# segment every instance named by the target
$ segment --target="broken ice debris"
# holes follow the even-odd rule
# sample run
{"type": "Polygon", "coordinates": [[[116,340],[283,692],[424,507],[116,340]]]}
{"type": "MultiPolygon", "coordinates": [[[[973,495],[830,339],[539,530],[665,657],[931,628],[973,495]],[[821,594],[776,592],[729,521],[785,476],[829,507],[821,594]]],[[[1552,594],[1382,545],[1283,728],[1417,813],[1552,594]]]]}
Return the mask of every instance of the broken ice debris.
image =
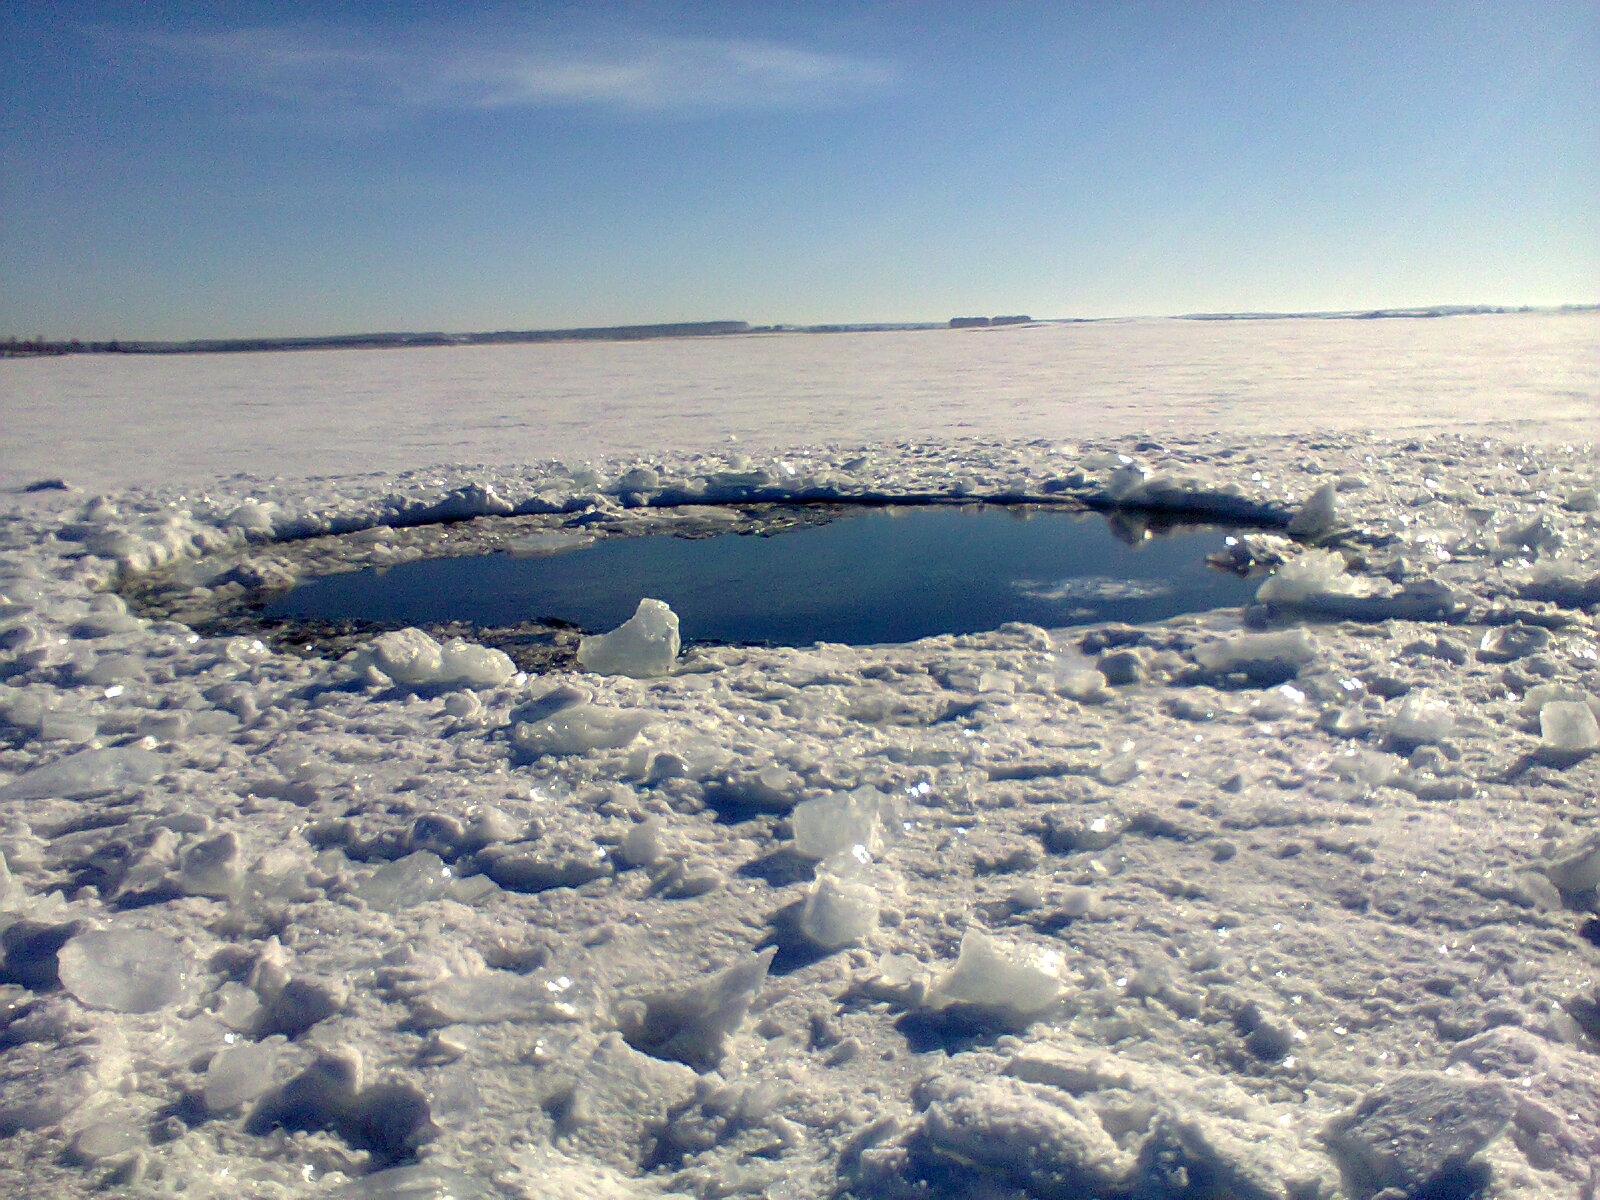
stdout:
{"type": "Polygon", "coordinates": [[[157,932],[134,929],[91,930],[73,936],[58,952],[59,977],[66,990],[88,1007],[135,1013],[151,1012],[183,1000],[189,991],[186,963],[178,944],[157,932]]]}
{"type": "Polygon", "coordinates": [[[178,884],[189,894],[222,898],[237,897],[244,883],[245,867],[241,844],[237,834],[231,830],[189,847],[182,855],[178,884]]]}
{"type": "Polygon", "coordinates": [[[1403,698],[1388,723],[1387,732],[1392,741],[1405,745],[1419,745],[1436,743],[1450,736],[1455,728],[1455,717],[1448,703],[1422,693],[1413,693],[1403,698]]]}
{"type": "Polygon", "coordinates": [[[395,912],[413,905],[439,899],[450,894],[454,873],[437,854],[427,851],[418,851],[383,865],[354,889],[356,895],[372,907],[387,912],[395,912]]]}
{"type": "Polygon", "coordinates": [[[652,719],[648,711],[610,708],[579,702],[545,719],[520,722],[512,726],[509,736],[514,747],[533,758],[542,755],[578,755],[600,750],[621,748],[631,742],[652,719]]]}
{"type": "Polygon", "coordinates": [[[274,1035],[257,1042],[243,1041],[225,1048],[213,1057],[205,1074],[203,1092],[206,1109],[213,1114],[226,1113],[258,1098],[282,1081],[297,1062],[298,1051],[283,1035],[274,1035]]]}
{"type": "Polygon", "coordinates": [[[450,976],[433,984],[411,1002],[418,1022],[431,1026],[458,1024],[490,1024],[505,1021],[551,1022],[576,1020],[579,1014],[569,999],[572,981],[565,976],[539,977],[520,975],[510,971],[489,970],[474,974],[450,976]]]}
{"type": "Polygon", "coordinates": [[[1301,667],[1313,661],[1317,655],[1317,643],[1306,630],[1299,628],[1275,632],[1239,635],[1202,644],[1194,649],[1193,656],[1202,667],[1220,673],[1240,672],[1257,682],[1279,683],[1295,676],[1301,667]]]}
{"type": "Polygon", "coordinates": [[[867,879],[837,874],[829,870],[819,869],[803,904],[799,919],[800,930],[807,939],[823,949],[834,950],[866,940],[877,927],[880,907],[877,889],[867,879]]]}
{"type": "Polygon", "coordinates": [[[947,1194],[1073,1197],[1137,1195],[1128,1185],[1136,1167],[1136,1154],[1118,1145],[1107,1130],[1105,1118],[1089,1104],[1065,1092],[1031,1086],[1013,1079],[968,1080],[935,1078],[922,1086],[921,1095],[928,1103],[917,1129],[917,1157],[928,1159],[923,1169],[927,1174],[967,1180],[969,1188],[947,1194]]]}
{"type": "Polygon", "coordinates": [[[276,1128],[308,1131],[327,1130],[335,1133],[356,1149],[367,1151],[375,1165],[389,1166],[414,1157],[418,1147],[439,1132],[431,1120],[428,1100],[412,1081],[392,1075],[363,1088],[360,1057],[352,1048],[325,1052],[306,1069],[279,1088],[269,1091],[251,1112],[245,1123],[246,1132],[261,1136],[276,1128]]]}
{"type": "Polygon", "coordinates": [[[1474,1081],[1440,1073],[1418,1072],[1398,1076],[1366,1096],[1353,1110],[1336,1119],[1324,1137],[1344,1174],[1366,1195],[1389,1189],[1405,1196],[1477,1194],[1490,1175],[1487,1165],[1472,1166],[1472,1160],[1502,1132],[1518,1110],[1515,1098],[1499,1083],[1474,1081]],[[1467,1186],[1476,1176],[1477,1186],[1467,1186]]]}
{"type": "Polygon", "coordinates": [[[631,827],[620,843],[619,854],[627,864],[637,867],[647,867],[659,861],[664,855],[662,840],[662,824],[659,818],[649,818],[631,827]]]}
{"type": "Polygon", "coordinates": [[[1332,550],[1309,550],[1285,562],[1263,581],[1256,593],[1256,599],[1262,603],[1297,605],[1331,594],[1352,594],[1358,590],[1359,581],[1347,573],[1347,565],[1342,555],[1332,550]]]}
{"type": "Polygon", "coordinates": [[[1335,483],[1331,482],[1322,485],[1309,496],[1288,522],[1287,531],[1297,536],[1318,536],[1332,531],[1336,525],[1337,488],[1335,483]]]}
{"type": "Polygon", "coordinates": [[[1600,724],[1589,704],[1581,701],[1553,701],[1542,706],[1539,711],[1539,719],[1542,749],[1561,754],[1585,754],[1600,750],[1600,724]]]}
{"type": "Polygon", "coordinates": [[[846,793],[840,793],[801,802],[792,809],[790,818],[794,836],[794,850],[800,855],[815,859],[826,859],[860,845],[873,858],[881,854],[884,846],[886,825],[897,818],[891,798],[871,787],[862,787],[846,793]]]}
{"type": "Polygon", "coordinates": [[[89,798],[148,782],[161,773],[163,762],[160,756],[138,746],[125,746],[82,751],[30,771],[0,788],[0,800],[75,799],[89,798]]]}
{"type": "Polygon", "coordinates": [[[1008,945],[975,928],[964,933],[956,964],[929,985],[924,1004],[938,1010],[953,1005],[971,1006],[1012,1021],[1026,1020],[1052,1006],[1064,990],[1059,974],[1062,960],[1058,953],[1008,945]]]}
{"type": "Polygon", "coordinates": [[[1545,650],[1551,644],[1552,636],[1548,630],[1540,626],[1529,626],[1519,621],[1508,625],[1489,630],[1481,639],[1478,656],[1481,660],[1491,662],[1506,662],[1545,650]]]}
{"type": "Polygon", "coordinates": [[[349,661],[359,671],[370,671],[400,687],[415,690],[442,690],[497,687],[516,675],[516,665],[504,652],[473,644],[458,638],[441,644],[420,629],[407,628],[382,634],[354,652],[349,661]]]}
{"type": "Polygon", "coordinates": [[[669,674],[674,668],[680,647],[679,618],[665,602],[648,597],[640,600],[633,616],[611,632],[582,638],[577,653],[578,665],[584,670],[598,674],[646,678],[669,674]]]}
{"type": "Polygon", "coordinates": [[[26,897],[26,890],[15,878],[10,869],[4,853],[0,850],[0,913],[16,911],[21,907],[26,897]]]}
{"type": "Polygon", "coordinates": [[[648,995],[641,1000],[624,1004],[619,1013],[619,1025],[625,1040],[636,1049],[654,1057],[682,1062],[702,1072],[715,1069],[726,1054],[728,1041],[743,1022],[764,981],[777,948],[773,947],[751,954],[700,983],[648,995]]]}
{"type": "Polygon", "coordinates": [[[456,1169],[425,1163],[388,1168],[352,1179],[328,1194],[328,1200],[496,1200],[501,1194],[499,1190],[483,1180],[456,1169]]]}
{"type": "Polygon", "coordinates": [[[1545,869],[1550,881],[1565,894],[1577,896],[1600,886],[1600,831],[1577,839],[1557,848],[1545,869]]]}
{"type": "Polygon", "coordinates": [[[93,1096],[101,1093],[116,1068],[114,1059],[97,1043],[70,1045],[47,1042],[25,1042],[7,1049],[0,1057],[0,1136],[55,1124],[93,1096]]]}

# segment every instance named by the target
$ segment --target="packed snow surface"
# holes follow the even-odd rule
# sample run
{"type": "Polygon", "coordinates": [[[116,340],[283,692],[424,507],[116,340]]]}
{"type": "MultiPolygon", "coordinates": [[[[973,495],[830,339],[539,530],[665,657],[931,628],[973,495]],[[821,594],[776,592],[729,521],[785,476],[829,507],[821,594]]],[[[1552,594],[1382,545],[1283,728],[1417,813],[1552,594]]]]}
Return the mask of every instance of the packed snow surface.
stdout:
{"type": "MultiPolygon", "coordinates": [[[[113,462],[70,410],[24,409],[3,469],[17,483],[59,476],[70,486],[10,494],[0,536],[0,1180],[7,1195],[259,1198],[1162,1197],[1297,1200],[1600,1195],[1600,463],[1591,444],[1471,426],[1474,412],[1593,435],[1599,399],[1576,360],[1550,383],[1551,320],[1507,317],[1289,327],[1284,324],[1082,326],[1100,360],[1125,370],[1186,338],[1191,385],[1168,403],[997,336],[927,335],[945,378],[918,436],[877,440],[876,411],[836,444],[826,414],[779,449],[825,371],[703,415],[693,445],[669,375],[665,417],[637,407],[562,461],[423,467],[456,451],[455,429],[407,425],[407,397],[323,414],[364,458],[334,466],[309,422],[290,444],[237,390],[262,371],[326,373],[273,400],[304,417],[315,397],[447,351],[3,367],[58,396],[124,388],[131,372],[215,396],[204,433],[113,462]],[[556,538],[690,504],[895,498],[1105,502],[1253,518],[1234,563],[1261,572],[1256,602],[1147,626],[1000,629],[898,645],[775,649],[678,644],[673,616],[643,599],[634,627],[595,641],[578,672],[530,677],[493,650],[402,629],[331,662],[136,615],[114,591],[122,577],[247,544],[357,530],[379,548],[398,524],[542,513],[556,538]],[[1017,430],[984,387],[989,369],[1056,427],[1017,430]],[[1391,419],[1428,387],[1418,361],[1450,375],[1398,433],[1391,419]],[[1226,394],[1249,349],[1258,379],[1230,414],[1226,394]],[[1322,376],[1291,378],[1332,340],[1342,347],[1322,376]],[[1209,371],[1215,420],[1194,420],[1209,371]],[[1284,405],[1253,408],[1279,381],[1284,405]]],[[[872,379],[870,342],[771,338],[666,347],[539,348],[556,382],[517,414],[531,428],[619,372],[681,367],[768,381],[831,346],[884,411],[915,412],[919,394],[896,392],[905,335],[884,335],[872,379]]],[[[143,413],[135,387],[119,437],[156,437],[166,400],[143,413]]],[[[537,379],[494,376],[497,389],[538,393],[537,379]]]]}

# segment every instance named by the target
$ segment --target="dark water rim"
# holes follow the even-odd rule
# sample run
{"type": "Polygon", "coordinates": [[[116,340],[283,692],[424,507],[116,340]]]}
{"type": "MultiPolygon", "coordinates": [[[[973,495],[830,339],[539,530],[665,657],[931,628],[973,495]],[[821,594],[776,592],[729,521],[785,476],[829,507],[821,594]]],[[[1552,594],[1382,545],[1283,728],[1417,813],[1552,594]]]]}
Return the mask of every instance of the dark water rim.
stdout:
{"type": "MultiPolygon", "coordinates": [[[[735,532],[766,536],[802,525],[825,524],[859,509],[928,508],[986,508],[1103,517],[1119,539],[1132,542],[1146,535],[1222,526],[1244,533],[1284,534],[1278,521],[1233,521],[1201,508],[1126,506],[1074,497],[1013,499],[914,495],[668,505],[568,513],[473,517],[357,530],[259,543],[120,580],[118,589],[137,616],[181,621],[205,637],[256,637],[276,650],[302,656],[338,657],[380,633],[406,626],[395,622],[266,617],[261,610],[290,588],[320,575],[384,567],[379,546],[397,546],[403,561],[495,553],[517,538],[537,533],[591,534],[599,538],[650,536],[706,537],[735,532]],[[185,571],[221,569],[220,576],[198,596],[185,571]]],[[[510,626],[482,626],[462,620],[418,625],[437,639],[459,637],[505,650],[522,669],[541,672],[572,669],[579,633],[562,621],[529,621],[510,626]]]]}

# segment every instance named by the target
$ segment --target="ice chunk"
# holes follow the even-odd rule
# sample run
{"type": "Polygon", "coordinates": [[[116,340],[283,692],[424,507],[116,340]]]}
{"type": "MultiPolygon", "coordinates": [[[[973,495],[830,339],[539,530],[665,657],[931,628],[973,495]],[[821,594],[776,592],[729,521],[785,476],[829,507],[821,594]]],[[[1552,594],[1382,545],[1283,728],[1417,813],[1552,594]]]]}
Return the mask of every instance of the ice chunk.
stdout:
{"type": "Polygon", "coordinates": [[[1600,510],[1600,491],[1592,486],[1575,488],[1567,493],[1564,500],[1564,507],[1570,511],[1584,513],[1592,513],[1600,510]]]}
{"type": "Polygon", "coordinates": [[[720,808],[769,812],[789,812],[804,797],[807,790],[803,778],[793,770],[778,763],[770,763],[756,770],[725,774],[708,783],[707,800],[720,808]]]}
{"type": "Polygon", "coordinates": [[[1100,761],[1095,770],[1095,776],[1100,782],[1110,786],[1117,786],[1127,782],[1141,773],[1145,767],[1144,761],[1140,760],[1132,743],[1125,742],[1100,761]]]}
{"type": "Polygon", "coordinates": [[[211,1059],[204,1080],[204,1098],[207,1110],[213,1114],[227,1112],[258,1098],[283,1081],[296,1065],[297,1052],[282,1035],[275,1035],[258,1042],[240,1042],[222,1050],[211,1059]]]}
{"type": "Polygon", "coordinates": [[[831,950],[862,942],[877,928],[880,907],[877,889],[865,878],[842,877],[829,870],[819,870],[806,896],[799,919],[799,927],[804,936],[820,947],[831,950]]]}
{"type": "Polygon", "coordinates": [[[619,850],[624,861],[633,866],[646,867],[658,862],[664,855],[662,840],[662,824],[659,818],[650,818],[631,827],[620,843],[619,850]]]}
{"type": "Polygon", "coordinates": [[[630,743],[653,718],[648,711],[610,708],[579,702],[545,719],[516,723],[508,736],[515,747],[529,756],[586,754],[597,750],[618,749],[630,743]]]}
{"type": "Polygon", "coordinates": [[[1322,485],[1310,495],[1291,518],[1287,526],[1288,532],[1297,536],[1318,536],[1332,531],[1336,526],[1337,487],[1333,481],[1322,485]]]}
{"type": "Polygon", "coordinates": [[[1296,605],[1314,597],[1330,594],[1353,594],[1359,590],[1359,581],[1347,573],[1347,565],[1341,554],[1331,550],[1308,550],[1278,567],[1257,589],[1256,598],[1261,603],[1296,605]]]}
{"type": "Polygon", "coordinates": [[[503,651],[482,646],[457,638],[441,645],[441,677],[438,686],[481,689],[496,687],[510,680],[517,672],[515,664],[503,651]]]}
{"type": "Polygon", "coordinates": [[[1545,869],[1550,881],[1563,892],[1576,895],[1600,886],[1600,833],[1593,833],[1559,847],[1545,869]]]}
{"type": "Polygon", "coordinates": [[[620,626],[609,633],[581,638],[577,656],[580,668],[595,673],[645,678],[669,674],[674,668],[680,645],[678,617],[665,602],[645,597],[639,601],[635,614],[620,626]]]}
{"type": "Polygon", "coordinates": [[[325,1052],[305,1070],[261,1099],[245,1122],[245,1131],[260,1136],[277,1127],[292,1130],[332,1130],[356,1149],[368,1151],[374,1164],[387,1165],[413,1158],[419,1145],[439,1132],[431,1120],[427,1098],[411,1080],[391,1075],[363,1088],[360,1056],[352,1049],[325,1052]]]}
{"type": "Polygon", "coordinates": [[[189,990],[187,961],[179,946],[167,936],[148,930],[114,928],[78,933],[58,951],[59,975],[65,989],[89,1007],[136,1013],[151,1012],[184,1000],[189,990]]]}
{"type": "Polygon", "coordinates": [[[1023,1019],[1038,1014],[1055,1003],[1063,990],[1060,976],[1061,956],[1056,952],[1010,946],[973,927],[963,936],[959,956],[951,969],[933,981],[925,998],[928,1006],[937,1009],[957,1004],[977,1007],[1011,1019],[1023,1019]]]}
{"type": "Polygon", "coordinates": [[[561,530],[549,530],[530,534],[510,540],[503,545],[503,550],[513,557],[545,557],[580,549],[592,544],[596,539],[591,535],[561,530]]]}
{"type": "Polygon", "coordinates": [[[531,893],[562,887],[575,887],[610,874],[613,868],[603,848],[580,836],[563,833],[529,843],[514,843],[492,847],[483,852],[480,861],[495,884],[508,890],[531,893]]]}
{"type": "Polygon", "coordinates": [[[1539,709],[1539,718],[1542,748],[1556,753],[1571,754],[1589,753],[1600,749],[1600,724],[1589,704],[1581,701],[1551,701],[1539,709]]]}
{"type": "Polygon", "coordinates": [[[328,1193],[328,1200],[498,1200],[502,1193],[487,1181],[453,1168],[426,1163],[414,1165],[392,1167],[355,1178],[328,1193]]]}
{"type": "Polygon", "coordinates": [[[26,890],[16,879],[11,871],[4,852],[0,850],[0,913],[16,911],[22,906],[26,898],[26,890]]]}
{"type": "Polygon", "coordinates": [[[254,1029],[258,1035],[281,1035],[296,1039],[317,1024],[342,1010],[349,1000],[341,986],[334,982],[297,977],[288,979],[277,987],[257,985],[264,1002],[255,1014],[254,1029]]]}
{"type": "Polygon", "coordinates": [[[75,799],[89,798],[148,782],[161,773],[164,763],[160,756],[137,746],[124,746],[82,751],[30,771],[0,788],[0,800],[75,799]]]}
{"type": "Polygon", "coordinates": [[[448,895],[455,873],[438,855],[429,851],[418,851],[383,865],[354,889],[356,895],[374,908],[388,912],[395,912],[414,905],[440,899],[448,895]]]}
{"type": "Polygon", "coordinates": [[[1547,704],[1556,701],[1571,701],[1583,703],[1600,719],[1600,699],[1573,685],[1551,683],[1534,685],[1524,693],[1519,707],[1523,715],[1534,718],[1547,704]]]}
{"type": "Polygon", "coordinates": [[[1403,698],[1388,723],[1387,731],[1390,738],[1396,742],[1414,744],[1427,744],[1436,743],[1450,736],[1455,727],[1455,717],[1448,703],[1418,691],[1403,698]]]}
{"type": "Polygon", "coordinates": [[[187,848],[182,857],[178,884],[189,894],[226,898],[238,895],[243,885],[245,868],[241,845],[237,834],[231,830],[187,848]]]}
{"type": "Polygon", "coordinates": [[[577,1012],[566,998],[572,981],[563,975],[546,978],[520,975],[510,971],[489,970],[474,974],[451,976],[435,983],[412,1001],[418,1021],[428,1025],[489,1024],[505,1021],[563,1021],[576,1019],[577,1012]]]}
{"type": "Polygon", "coordinates": [[[1082,703],[1099,703],[1109,698],[1107,677],[1095,668],[1061,670],[1046,678],[1059,694],[1082,703]]]}
{"type": "Polygon", "coordinates": [[[1553,637],[1548,630],[1540,626],[1529,626],[1519,621],[1509,625],[1490,630],[1483,635],[1479,649],[1479,659],[1490,662],[1506,662],[1548,649],[1553,637]]]}
{"type": "Polygon", "coordinates": [[[1399,772],[1400,764],[1392,755],[1352,748],[1334,756],[1329,761],[1329,767],[1333,773],[1344,779],[1371,787],[1383,786],[1393,780],[1399,772]]]}
{"type": "Polygon", "coordinates": [[[659,1058],[685,1063],[699,1071],[714,1070],[724,1057],[728,1041],[743,1022],[763,984],[776,950],[775,946],[747,956],[701,983],[653,994],[623,1007],[620,1023],[625,1040],[636,1049],[659,1058]]]}
{"type": "Polygon", "coordinates": [[[1222,673],[1242,672],[1256,680],[1268,682],[1281,682],[1296,675],[1301,667],[1315,660],[1318,652],[1317,643],[1306,630],[1297,628],[1275,632],[1239,635],[1202,644],[1194,649],[1193,656],[1204,668],[1222,673]]]}
{"type": "Polygon", "coordinates": [[[1367,1095],[1354,1109],[1335,1120],[1326,1135],[1327,1144],[1346,1176],[1366,1195],[1390,1188],[1407,1196],[1461,1194],[1460,1182],[1468,1173],[1470,1160],[1502,1133],[1517,1111],[1516,1099],[1499,1083],[1459,1078],[1441,1073],[1419,1072],[1401,1075],[1367,1095]]]}
{"type": "Polygon", "coordinates": [[[661,485],[660,475],[655,469],[645,466],[629,469],[617,479],[615,487],[618,492],[644,492],[658,490],[661,485]]]}
{"type": "MultiPolygon", "coordinates": [[[[577,1065],[570,1083],[545,1106],[556,1112],[560,1143],[566,1150],[631,1171],[637,1168],[638,1149],[658,1137],[671,1138],[665,1131],[697,1099],[705,1099],[711,1089],[697,1088],[701,1081],[689,1066],[640,1053],[615,1032],[604,1034],[587,1061],[577,1065]]],[[[547,1186],[536,1195],[567,1198],[601,1196],[630,1200],[640,1193],[612,1191],[598,1193],[547,1186]]]]}
{"type": "Polygon", "coordinates": [[[371,669],[398,686],[415,690],[495,687],[509,680],[516,672],[516,666],[504,652],[473,644],[458,638],[442,645],[422,630],[408,628],[382,634],[353,653],[351,662],[358,670],[371,669]]]}
{"type": "Polygon", "coordinates": [[[916,1133],[921,1150],[935,1164],[956,1165],[961,1173],[980,1172],[985,1182],[960,1189],[960,1194],[1071,1197],[1127,1195],[1137,1159],[1134,1153],[1119,1146],[1107,1130],[1105,1119],[1087,1103],[1056,1089],[1032,1087],[1011,1079],[970,1080],[935,1080],[926,1089],[931,1098],[916,1133]]]}
{"type": "Polygon", "coordinates": [[[896,815],[892,799],[872,787],[862,787],[846,793],[840,793],[801,802],[792,809],[790,818],[794,836],[794,851],[808,858],[826,859],[860,845],[873,857],[881,855],[885,843],[886,823],[894,820],[896,815]]]}
{"type": "Polygon", "coordinates": [[[222,525],[235,527],[259,534],[270,534],[274,527],[274,514],[278,506],[272,502],[247,499],[230,511],[222,521],[222,525]]]}
{"type": "Polygon", "coordinates": [[[73,1136],[69,1148],[71,1158],[81,1165],[95,1165],[136,1150],[144,1141],[143,1133],[134,1125],[112,1120],[97,1121],[80,1128],[73,1136]]]}

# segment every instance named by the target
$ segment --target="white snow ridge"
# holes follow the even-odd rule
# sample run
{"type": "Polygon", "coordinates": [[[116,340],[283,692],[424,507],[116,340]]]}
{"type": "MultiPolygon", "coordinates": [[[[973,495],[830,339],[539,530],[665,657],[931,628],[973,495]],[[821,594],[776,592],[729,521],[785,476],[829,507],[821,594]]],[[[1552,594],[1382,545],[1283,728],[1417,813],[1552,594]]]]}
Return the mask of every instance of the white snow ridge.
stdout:
{"type": "Polygon", "coordinates": [[[896,443],[759,455],[692,453],[520,468],[458,468],[301,482],[232,477],[201,488],[17,501],[0,534],[0,1191],[54,1197],[703,1198],[1329,1200],[1600,1195],[1600,530],[1594,450],[1443,435],[1401,442],[1341,436],[896,443]],[[622,629],[584,640],[577,673],[529,677],[498,652],[409,630],[383,632],[336,662],[131,613],[113,591],[121,575],[269,540],[388,526],[506,512],[546,514],[554,536],[679,505],[796,498],[1111,501],[1259,516],[1270,529],[1240,534],[1239,558],[1278,566],[1254,604],[1144,626],[1004,627],[896,646],[767,648],[682,643],[670,608],[647,597],[622,629]]]}

